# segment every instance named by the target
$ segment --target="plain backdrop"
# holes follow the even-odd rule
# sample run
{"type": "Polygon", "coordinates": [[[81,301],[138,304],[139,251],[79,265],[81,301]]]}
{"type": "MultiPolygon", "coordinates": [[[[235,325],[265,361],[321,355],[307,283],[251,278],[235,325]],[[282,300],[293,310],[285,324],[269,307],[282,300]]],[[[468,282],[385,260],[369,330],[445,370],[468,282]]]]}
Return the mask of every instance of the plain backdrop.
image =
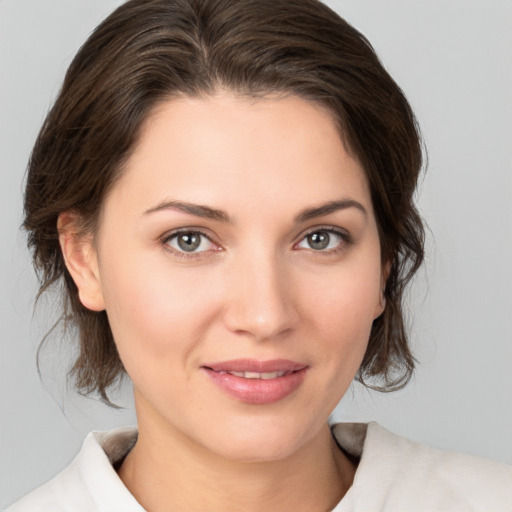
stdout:
{"type": "MultiPolygon", "coordinates": [[[[426,265],[411,288],[409,315],[414,351],[420,363],[414,380],[402,391],[384,396],[354,385],[333,414],[336,420],[351,421],[375,420],[399,434],[442,448],[469,452],[512,463],[512,7],[512,1],[450,0],[333,0],[327,3],[367,36],[388,69],[402,87],[416,111],[428,149],[429,165],[418,196],[419,208],[429,224],[426,265]]],[[[55,474],[72,459],[88,431],[135,423],[128,386],[116,398],[126,409],[111,410],[96,401],[79,397],[66,386],[65,369],[72,354],[66,343],[51,343],[42,358],[42,382],[37,374],[35,355],[39,342],[55,318],[54,298],[43,301],[34,316],[33,309],[36,284],[20,226],[22,217],[22,182],[30,149],[71,58],[97,23],[121,2],[113,0],[0,0],[0,423],[0,509],[55,474]]]]}

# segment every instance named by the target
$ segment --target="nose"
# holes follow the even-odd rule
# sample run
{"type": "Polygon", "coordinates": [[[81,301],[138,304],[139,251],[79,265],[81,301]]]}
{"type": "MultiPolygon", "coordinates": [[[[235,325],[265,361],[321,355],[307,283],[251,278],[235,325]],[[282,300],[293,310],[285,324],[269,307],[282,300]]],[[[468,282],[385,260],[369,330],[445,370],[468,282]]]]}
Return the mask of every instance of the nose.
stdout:
{"type": "Polygon", "coordinates": [[[250,259],[243,258],[235,265],[231,266],[228,281],[229,290],[227,294],[229,298],[225,305],[224,322],[229,331],[249,335],[258,340],[265,340],[274,339],[296,328],[299,321],[299,313],[297,309],[293,283],[288,271],[275,255],[265,256],[261,254],[250,259]]]}

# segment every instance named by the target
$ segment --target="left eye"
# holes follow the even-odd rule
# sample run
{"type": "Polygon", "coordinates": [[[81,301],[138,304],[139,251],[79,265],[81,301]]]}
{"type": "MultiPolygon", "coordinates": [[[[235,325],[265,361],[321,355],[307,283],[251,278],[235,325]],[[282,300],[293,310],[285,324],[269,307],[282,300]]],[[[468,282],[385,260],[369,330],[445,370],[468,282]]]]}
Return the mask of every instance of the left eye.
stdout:
{"type": "Polygon", "coordinates": [[[324,251],[337,248],[343,240],[343,236],[336,231],[324,229],[320,229],[306,235],[297,246],[302,249],[311,249],[315,251],[324,251]]]}
{"type": "Polygon", "coordinates": [[[202,233],[193,231],[182,232],[176,233],[168,238],[165,243],[178,252],[191,253],[195,253],[207,251],[215,247],[212,241],[202,233]]]}

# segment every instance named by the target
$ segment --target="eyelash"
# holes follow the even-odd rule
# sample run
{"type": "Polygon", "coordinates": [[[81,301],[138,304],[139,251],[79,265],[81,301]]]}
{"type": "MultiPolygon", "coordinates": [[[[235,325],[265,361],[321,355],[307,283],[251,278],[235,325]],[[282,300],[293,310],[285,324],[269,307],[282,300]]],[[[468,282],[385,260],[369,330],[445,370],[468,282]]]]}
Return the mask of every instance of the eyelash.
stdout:
{"type": "Polygon", "coordinates": [[[315,226],[307,231],[302,237],[294,246],[295,248],[300,243],[307,239],[308,236],[317,233],[326,233],[330,235],[334,234],[342,239],[336,247],[326,250],[315,250],[311,248],[309,249],[312,253],[327,256],[337,254],[347,249],[348,246],[354,243],[354,240],[351,234],[345,230],[331,226],[315,226]]]}
{"type": "Polygon", "coordinates": [[[198,229],[190,228],[183,228],[167,234],[162,237],[161,242],[164,247],[164,249],[171,253],[175,256],[188,259],[199,258],[203,256],[205,252],[218,252],[222,249],[220,245],[213,241],[211,236],[198,229]],[[175,249],[170,246],[169,242],[182,234],[195,235],[205,238],[212,244],[218,248],[212,251],[188,252],[175,249]]]}
{"type": "MultiPolygon", "coordinates": [[[[212,240],[212,237],[198,229],[188,228],[184,228],[164,235],[161,239],[161,243],[167,251],[178,257],[189,259],[202,257],[204,253],[213,252],[210,250],[195,252],[180,251],[169,246],[169,242],[182,234],[195,235],[206,238],[212,244],[218,248],[212,251],[217,252],[223,250],[221,246],[212,240]]],[[[299,244],[306,240],[308,236],[317,233],[322,233],[333,234],[340,237],[342,241],[334,248],[326,250],[315,250],[311,248],[308,250],[315,254],[328,255],[337,254],[345,249],[354,242],[353,238],[350,233],[344,230],[330,226],[317,226],[307,231],[295,245],[294,243],[294,249],[299,244]]]]}

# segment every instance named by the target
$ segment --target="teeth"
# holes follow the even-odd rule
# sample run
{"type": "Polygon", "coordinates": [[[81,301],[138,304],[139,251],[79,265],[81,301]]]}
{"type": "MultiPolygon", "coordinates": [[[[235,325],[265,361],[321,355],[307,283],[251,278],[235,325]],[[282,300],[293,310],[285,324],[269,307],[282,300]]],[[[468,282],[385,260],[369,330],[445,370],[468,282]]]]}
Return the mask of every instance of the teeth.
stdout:
{"type": "Polygon", "coordinates": [[[261,373],[260,376],[261,379],[265,380],[272,379],[284,376],[287,373],[284,371],[277,371],[275,372],[261,373]]]}
{"type": "Polygon", "coordinates": [[[284,376],[286,373],[285,371],[265,372],[266,373],[252,372],[248,372],[228,371],[229,374],[239,377],[249,379],[258,379],[267,380],[276,378],[284,376]]]}

